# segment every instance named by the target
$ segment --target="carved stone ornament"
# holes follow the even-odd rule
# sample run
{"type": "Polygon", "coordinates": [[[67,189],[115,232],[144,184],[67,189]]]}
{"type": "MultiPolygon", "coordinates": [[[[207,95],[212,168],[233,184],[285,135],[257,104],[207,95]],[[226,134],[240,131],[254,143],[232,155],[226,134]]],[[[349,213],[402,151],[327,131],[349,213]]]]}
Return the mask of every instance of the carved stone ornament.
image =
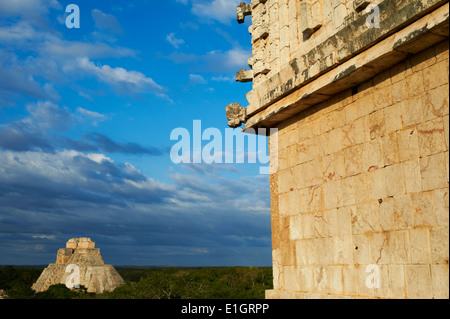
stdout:
{"type": "Polygon", "coordinates": [[[241,106],[239,103],[233,103],[226,106],[226,116],[229,121],[227,125],[233,128],[239,127],[242,123],[245,123],[246,117],[246,108],[241,106]]]}

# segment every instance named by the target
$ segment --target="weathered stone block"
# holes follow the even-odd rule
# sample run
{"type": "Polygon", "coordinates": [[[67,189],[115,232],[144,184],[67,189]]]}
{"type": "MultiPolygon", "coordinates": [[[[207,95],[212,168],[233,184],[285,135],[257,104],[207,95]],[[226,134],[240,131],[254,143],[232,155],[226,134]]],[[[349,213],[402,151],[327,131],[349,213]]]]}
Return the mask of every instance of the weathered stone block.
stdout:
{"type": "Polygon", "coordinates": [[[391,86],[386,86],[377,89],[373,92],[373,96],[375,105],[375,109],[382,109],[392,105],[393,101],[392,94],[392,90],[391,86]]]}
{"type": "Polygon", "coordinates": [[[439,227],[435,227],[431,229],[431,254],[432,262],[434,263],[447,264],[448,266],[449,260],[449,244],[448,246],[449,238],[449,230],[448,226],[443,226],[439,227]]]}
{"type": "Polygon", "coordinates": [[[405,189],[407,193],[411,193],[418,192],[422,191],[422,180],[420,170],[420,164],[419,159],[417,159],[413,160],[407,161],[403,163],[403,171],[405,178],[405,189]]]}
{"type": "Polygon", "coordinates": [[[273,265],[272,266],[273,272],[273,276],[274,280],[273,281],[274,289],[282,289],[283,287],[284,282],[283,277],[283,271],[281,259],[281,249],[273,249],[272,252],[272,261],[273,265]]]}
{"type": "Polygon", "coordinates": [[[339,232],[338,218],[337,213],[338,210],[335,208],[336,209],[325,210],[323,214],[325,229],[324,236],[331,237],[333,237],[338,236],[339,232]]]}
{"type": "Polygon", "coordinates": [[[396,228],[396,223],[395,206],[395,202],[393,198],[386,198],[381,202],[379,211],[380,215],[380,225],[383,231],[388,231],[397,229],[396,228]]]}
{"type": "Polygon", "coordinates": [[[379,283],[380,287],[378,288],[376,287],[372,290],[374,290],[374,296],[380,297],[383,298],[389,298],[390,293],[389,278],[389,266],[387,265],[379,265],[379,283]]]}
{"type": "Polygon", "coordinates": [[[397,133],[393,132],[382,137],[382,149],[384,164],[386,165],[390,165],[395,164],[399,162],[399,153],[397,141],[397,133]]]}
{"type": "Polygon", "coordinates": [[[413,97],[417,95],[422,95],[424,91],[424,87],[423,80],[422,72],[416,72],[411,75],[406,79],[407,81],[407,88],[409,92],[409,97],[413,97]]]}
{"type": "Polygon", "coordinates": [[[429,229],[425,228],[410,229],[411,256],[411,262],[414,264],[431,264],[430,238],[429,229]]]}
{"type": "Polygon", "coordinates": [[[404,266],[402,265],[389,265],[388,269],[389,273],[389,297],[391,298],[395,298],[399,299],[401,298],[405,298],[406,295],[404,279],[404,266]]]}
{"type": "Polygon", "coordinates": [[[406,79],[399,82],[393,83],[392,86],[392,93],[393,103],[397,103],[402,102],[407,100],[409,96],[408,94],[407,83],[406,79]]]}
{"type": "Polygon", "coordinates": [[[448,184],[446,175],[444,174],[446,165],[445,154],[443,153],[440,153],[433,155],[420,159],[421,174],[422,180],[422,188],[424,191],[446,187],[448,184]]]}
{"type": "Polygon", "coordinates": [[[419,145],[420,157],[424,157],[438,153],[443,152],[447,150],[444,132],[444,123],[442,118],[437,118],[432,120],[422,123],[418,125],[418,131],[419,145]]]}
{"type": "Polygon", "coordinates": [[[374,289],[370,288],[366,285],[366,280],[369,274],[366,271],[367,264],[361,264],[357,269],[358,289],[358,296],[361,297],[373,297],[375,292],[374,289]]]}
{"type": "Polygon", "coordinates": [[[383,168],[372,171],[372,172],[369,173],[369,181],[370,191],[369,195],[372,200],[379,200],[384,198],[387,196],[386,177],[386,173],[385,175],[386,170],[383,168]]]}
{"type": "Polygon", "coordinates": [[[352,205],[356,204],[356,196],[355,187],[359,187],[355,184],[355,177],[353,176],[341,180],[342,205],[345,206],[352,205]]]}
{"type": "Polygon", "coordinates": [[[419,156],[419,149],[418,134],[417,129],[413,128],[405,129],[397,132],[397,139],[399,151],[399,158],[401,162],[409,160],[417,159],[419,156]]]}
{"type": "Polygon", "coordinates": [[[402,129],[401,105],[401,103],[397,103],[384,109],[385,119],[385,123],[386,133],[389,133],[397,131],[401,129],[402,129]]]}
{"type": "Polygon", "coordinates": [[[328,278],[329,286],[329,293],[333,294],[340,295],[342,294],[344,289],[343,284],[343,280],[342,267],[340,266],[328,266],[327,269],[328,278]]]}
{"type": "Polygon", "coordinates": [[[303,165],[303,171],[305,182],[305,186],[308,187],[314,186],[318,185],[322,183],[322,177],[321,173],[320,162],[315,159],[313,160],[300,165],[303,165]]]}
{"type": "Polygon", "coordinates": [[[303,239],[303,222],[302,224],[303,219],[303,215],[301,213],[300,215],[296,215],[291,217],[289,230],[290,232],[290,239],[292,240],[296,240],[303,239]]]}
{"type": "Polygon", "coordinates": [[[369,264],[371,263],[370,246],[370,237],[367,235],[356,235],[354,236],[353,237],[353,260],[355,264],[369,264]]]}
{"type": "Polygon", "coordinates": [[[356,203],[359,204],[364,203],[370,200],[371,198],[371,174],[373,173],[367,173],[363,174],[360,174],[355,176],[355,184],[359,187],[355,187],[355,191],[356,203]]]}
{"type": "Polygon", "coordinates": [[[424,87],[426,91],[430,90],[437,87],[448,83],[448,75],[445,61],[443,61],[433,65],[428,68],[423,69],[424,87]]]}
{"type": "Polygon", "coordinates": [[[372,94],[368,94],[361,98],[355,101],[357,109],[357,113],[358,117],[362,117],[363,116],[368,115],[374,111],[376,107],[375,104],[372,94]]]}
{"type": "Polygon", "coordinates": [[[353,248],[354,250],[352,236],[337,236],[332,239],[333,243],[333,263],[343,265],[349,265],[353,264],[353,248]]]}
{"type": "Polygon", "coordinates": [[[280,171],[278,175],[278,179],[279,191],[280,193],[284,193],[290,191],[291,187],[292,189],[294,184],[293,181],[293,169],[285,169],[287,170],[280,171]]]}
{"type": "Polygon", "coordinates": [[[371,264],[375,264],[379,265],[388,264],[390,263],[390,248],[388,244],[388,235],[385,233],[373,233],[370,242],[371,260],[371,264]]]}
{"type": "Polygon", "coordinates": [[[311,187],[307,189],[308,191],[308,201],[307,208],[308,206],[308,211],[312,212],[321,211],[324,209],[324,203],[323,186],[319,185],[320,186],[311,187]]]}
{"type": "Polygon", "coordinates": [[[329,289],[329,276],[327,267],[321,266],[313,268],[314,274],[313,290],[316,292],[321,293],[326,293],[329,289]]]}
{"type": "Polygon", "coordinates": [[[297,268],[293,266],[287,266],[283,268],[284,278],[284,284],[283,286],[285,290],[292,291],[299,291],[300,289],[300,282],[298,276],[297,268]]]}
{"type": "Polygon", "coordinates": [[[449,264],[440,264],[438,265],[431,265],[431,272],[433,291],[433,297],[436,299],[449,299],[449,264]]]}
{"type": "Polygon", "coordinates": [[[434,209],[436,213],[436,216],[437,224],[443,226],[448,226],[449,224],[449,189],[448,187],[443,189],[438,189],[434,191],[434,209]]]}
{"type": "Polygon", "coordinates": [[[382,147],[382,138],[377,138],[375,139],[363,144],[362,165],[362,171],[370,172],[384,167],[384,159],[382,147]]]}
{"type": "Polygon", "coordinates": [[[431,274],[429,265],[405,265],[404,268],[405,272],[406,294],[407,298],[420,299],[428,299],[433,297],[431,274]]]}
{"type": "Polygon", "coordinates": [[[330,209],[342,206],[343,202],[341,183],[339,179],[335,181],[331,181],[327,183],[323,184],[324,200],[324,208],[326,209],[330,209]]]}
{"type": "Polygon", "coordinates": [[[384,173],[386,180],[386,195],[389,196],[400,195],[405,193],[405,185],[403,171],[403,166],[400,164],[394,164],[384,168],[384,173]]]}
{"type": "Polygon", "coordinates": [[[342,268],[343,282],[343,288],[344,294],[349,295],[356,295],[357,293],[358,286],[357,269],[352,265],[348,266],[343,266],[342,268]]]}
{"type": "Polygon", "coordinates": [[[413,206],[411,198],[409,194],[402,195],[393,197],[394,199],[394,211],[396,230],[411,229],[414,225],[414,215],[413,206]]]}
{"type": "Polygon", "coordinates": [[[362,169],[362,154],[363,146],[359,144],[348,148],[344,150],[344,156],[345,172],[346,176],[350,176],[355,175],[361,173],[362,169]]]}
{"type": "Polygon", "coordinates": [[[298,274],[300,286],[300,290],[306,292],[311,292],[313,291],[314,283],[314,276],[313,267],[300,267],[298,270],[298,274]]]}
{"type": "Polygon", "coordinates": [[[410,263],[410,249],[409,236],[408,231],[395,231],[390,233],[388,239],[387,243],[389,251],[389,262],[392,264],[406,264],[410,263]]]}
{"type": "Polygon", "coordinates": [[[298,240],[295,242],[296,256],[297,266],[305,266],[308,264],[307,255],[307,240],[298,240]]]}
{"type": "Polygon", "coordinates": [[[384,110],[383,111],[382,109],[370,114],[368,120],[369,130],[371,139],[376,139],[374,138],[380,137],[384,135],[386,131],[385,123],[384,110]]]}
{"type": "Polygon", "coordinates": [[[419,123],[423,120],[422,101],[422,96],[418,95],[409,99],[401,99],[402,123],[404,127],[412,126],[419,123]]]}
{"type": "Polygon", "coordinates": [[[333,258],[333,253],[332,249],[333,245],[332,241],[328,238],[312,238],[307,241],[308,265],[328,265],[332,264],[333,258]]]}
{"type": "Polygon", "coordinates": [[[443,85],[438,87],[437,87],[427,91],[424,96],[423,102],[423,106],[424,120],[429,120],[438,117],[444,116],[449,114],[449,89],[448,85],[443,85]]]}
{"type": "Polygon", "coordinates": [[[342,129],[342,147],[345,148],[368,141],[370,138],[370,134],[369,130],[366,130],[367,123],[367,117],[363,117],[355,120],[349,124],[345,125],[342,129]]]}
{"type": "Polygon", "coordinates": [[[417,228],[417,226],[429,226],[433,227],[437,225],[436,215],[435,214],[433,204],[434,200],[432,192],[423,192],[421,193],[415,193],[411,194],[413,211],[414,211],[414,224],[417,228]]]}

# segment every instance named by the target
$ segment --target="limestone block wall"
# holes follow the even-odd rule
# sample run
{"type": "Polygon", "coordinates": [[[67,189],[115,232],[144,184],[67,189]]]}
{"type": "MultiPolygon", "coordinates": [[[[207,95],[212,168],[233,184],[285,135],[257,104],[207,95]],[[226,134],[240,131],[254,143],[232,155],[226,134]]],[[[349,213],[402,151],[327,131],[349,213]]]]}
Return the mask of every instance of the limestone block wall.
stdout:
{"type": "MultiPolygon", "coordinates": [[[[449,298],[449,76],[448,39],[406,59],[358,86],[345,91],[278,124],[278,170],[270,177],[272,204],[272,232],[274,289],[266,292],[266,298],[449,298]],[[380,270],[380,288],[368,288],[366,267],[371,264],[378,265],[380,270]]],[[[277,3],[279,11],[287,1],[268,1],[265,6],[277,3]]]]}

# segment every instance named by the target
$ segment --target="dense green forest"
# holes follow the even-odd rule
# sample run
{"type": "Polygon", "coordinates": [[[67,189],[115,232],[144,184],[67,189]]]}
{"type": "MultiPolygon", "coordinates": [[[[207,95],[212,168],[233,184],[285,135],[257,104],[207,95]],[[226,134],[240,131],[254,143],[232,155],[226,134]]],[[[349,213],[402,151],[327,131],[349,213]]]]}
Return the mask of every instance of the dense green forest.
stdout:
{"type": "Polygon", "coordinates": [[[123,285],[113,291],[100,294],[87,293],[83,287],[75,290],[68,290],[64,284],[51,286],[46,292],[36,293],[31,289],[32,284],[36,281],[44,267],[24,267],[2,266],[0,270],[0,288],[10,299],[263,299],[265,290],[272,289],[272,267],[211,267],[189,268],[184,267],[168,268],[140,267],[116,267],[117,270],[125,281],[123,285]]]}

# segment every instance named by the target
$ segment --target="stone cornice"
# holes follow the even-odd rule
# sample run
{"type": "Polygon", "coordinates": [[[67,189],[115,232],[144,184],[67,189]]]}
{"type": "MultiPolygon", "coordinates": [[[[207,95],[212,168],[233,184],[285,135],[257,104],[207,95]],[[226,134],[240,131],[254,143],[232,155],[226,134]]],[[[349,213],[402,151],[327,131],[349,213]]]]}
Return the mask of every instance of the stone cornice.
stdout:
{"type": "Polygon", "coordinates": [[[369,28],[364,26],[367,16],[361,16],[357,18],[345,28],[308,53],[292,61],[289,66],[270,78],[262,85],[256,87],[253,91],[260,106],[250,104],[247,108],[247,119],[243,130],[248,128],[271,127],[283,120],[313,105],[329,99],[333,95],[364,82],[372,77],[406,58],[448,38],[449,34],[449,8],[448,1],[436,0],[384,1],[379,4],[381,16],[379,29],[369,28]],[[349,42],[349,37],[354,34],[359,35],[349,42]],[[367,29],[363,32],[357,32],[363,26],[367,29]],[[399,10],[394,10],[396,5],[399,10]]]}

